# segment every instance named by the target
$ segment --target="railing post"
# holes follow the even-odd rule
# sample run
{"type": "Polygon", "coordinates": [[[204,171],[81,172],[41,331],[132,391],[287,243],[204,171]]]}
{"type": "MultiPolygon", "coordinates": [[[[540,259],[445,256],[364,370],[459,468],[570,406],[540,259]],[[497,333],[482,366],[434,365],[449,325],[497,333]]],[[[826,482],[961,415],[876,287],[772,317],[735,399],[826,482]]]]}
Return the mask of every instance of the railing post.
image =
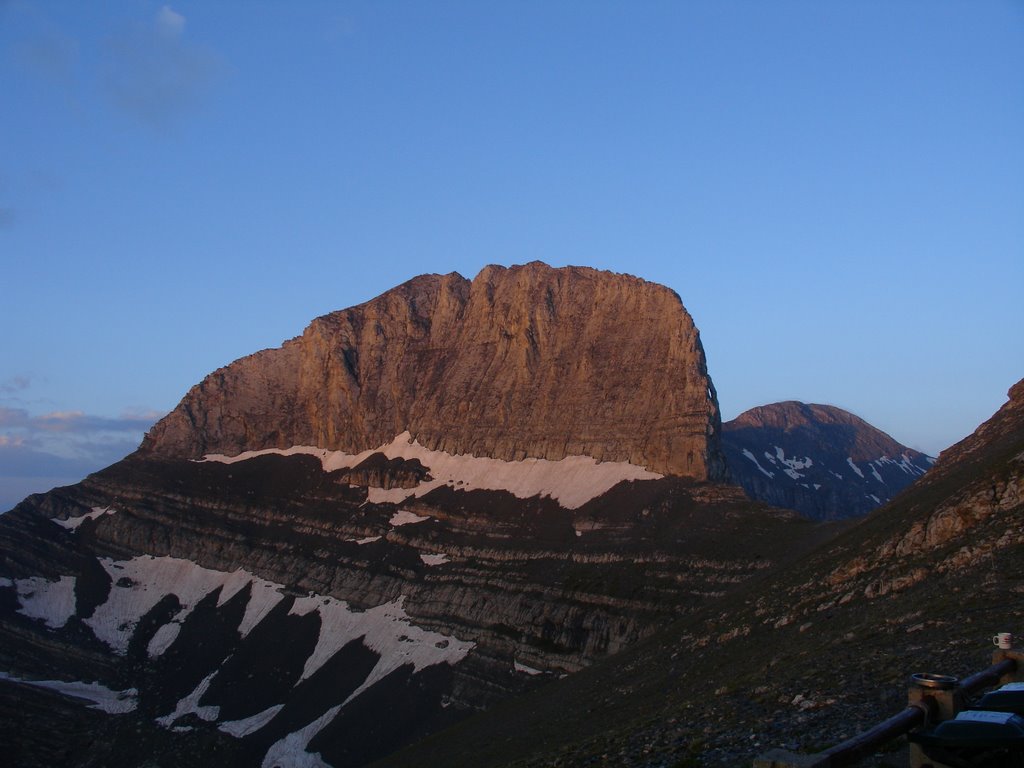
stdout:
{"type": "MultiPolygon", "coordinates": [[[[921,708],[925,715],[924,727],[939,722],[952,719],[963,709],[964,697],[957,678],[943,675],[925,674],[916,674],[912,676],[912,683],[908,690],[908,706],[921,708]]],[[[935,765],[934,761],[925,756],[920,746],[911,742],[909,752],[909,768],[941,767],[935,765]]]]}

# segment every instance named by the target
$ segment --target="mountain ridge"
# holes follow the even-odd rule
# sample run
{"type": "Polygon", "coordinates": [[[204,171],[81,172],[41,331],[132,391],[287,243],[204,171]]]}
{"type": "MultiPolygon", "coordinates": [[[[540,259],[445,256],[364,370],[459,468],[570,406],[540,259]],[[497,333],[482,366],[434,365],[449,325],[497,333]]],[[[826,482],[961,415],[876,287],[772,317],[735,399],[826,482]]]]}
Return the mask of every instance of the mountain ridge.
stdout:
{"type": "Polygon", "coordinates": [[[929,470],[934,459],[905,446],[859,417],[835,406],[784,401],[750,409],[723,425],[723,447],[732,478],[754,499],[797,511],[813,519],[840,519],[861,516],[887,502],[929,470]]]}

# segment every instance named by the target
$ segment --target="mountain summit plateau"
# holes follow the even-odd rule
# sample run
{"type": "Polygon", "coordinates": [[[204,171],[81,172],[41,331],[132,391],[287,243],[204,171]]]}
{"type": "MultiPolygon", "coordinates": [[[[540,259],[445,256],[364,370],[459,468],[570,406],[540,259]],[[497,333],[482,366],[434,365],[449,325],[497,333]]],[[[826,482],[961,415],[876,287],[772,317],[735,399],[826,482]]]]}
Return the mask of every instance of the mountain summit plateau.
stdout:
{"type": "Polygon", "coordinates": [[[303,446],[355,454],[389,444],[404,432],[427,450],[512,461],[534,458],[555,461],[572,456],[589,456],[599,462],[626,462],[659,473],[705,480],[723,480],[726,469],[719,447],[720,415],[699,334],[678,296],[667,288],[634,277],[579,267],[553,268],[537,262],[510,268],[487,266],[470,282],[456,273],[417,277],[368,302],[315,319],[301,336],[276,349],[261,351],[214,372],[188,393],[178,407],[151,430],[140,449],[146,454],[197,459],[209,454],[236,455],[245,451],[303,446]]]}

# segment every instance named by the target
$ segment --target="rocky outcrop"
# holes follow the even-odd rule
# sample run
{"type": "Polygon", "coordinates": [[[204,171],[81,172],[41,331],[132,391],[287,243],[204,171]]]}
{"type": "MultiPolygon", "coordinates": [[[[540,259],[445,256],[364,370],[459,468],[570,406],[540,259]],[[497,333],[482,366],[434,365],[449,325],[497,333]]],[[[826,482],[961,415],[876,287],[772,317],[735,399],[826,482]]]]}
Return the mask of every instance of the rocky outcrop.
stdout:
{"type": "Polygon", "coordinates": [[[338,472],[338,480],[355,486],[388,490],[396,488],[411,489],[425,481],[432,479],[427,469],[420,461],[397,458],[390,459],[382,453],[373,453],[355,466],[338,472]]]}
{"type": "Polygon", "coordinates": [[[861,516],[886,503],[930,469],[934,459],[903,445],[856,416],[836,407],[788,401],[754,408],[724,424],[722,441],[731,476],[754,499],[796,511],[812,519],[838,519],[861,516]]]}
{"type": "Polygon", "coordinates": [[[576,267],[555,269],[537,262],[512,268],[488,266],[470,282],[457,274],[420,276],[364,304],[317,318],[301,336],[276,349],[259,352],[212,373],[148,434],[140,450],[149,455],[186,458],[301,445],[355,453],[378,448],[405,431],[426,448],[514,461],[528,457],[555,460],[576,455],[635,464],[656,472],[704,480],[724,478],[725,466],[719,447],[720,416],[698,331],[674,291],[630,276],[576,267]]]}

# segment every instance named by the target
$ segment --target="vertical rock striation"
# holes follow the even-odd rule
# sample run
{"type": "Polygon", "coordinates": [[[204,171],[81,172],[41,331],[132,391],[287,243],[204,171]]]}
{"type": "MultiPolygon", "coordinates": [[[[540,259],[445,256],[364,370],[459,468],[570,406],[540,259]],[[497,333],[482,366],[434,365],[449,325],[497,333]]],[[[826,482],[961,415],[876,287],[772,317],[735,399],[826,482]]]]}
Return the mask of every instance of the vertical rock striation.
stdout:
{"type": "Polygon", "coordinates": [[[627,461],[657,472],[703,480],[722,480],[727,472],[719,445],[720,415],[699,334],[678,296],[667,288],[634,277],[579,267],[555,268],[536,262],[509,268],[488,265],[471,282],[457,274],[419,276],[364,304],[316,318],[301,336],[276,349],[262,351],[217,370],[189,392],[175,410],[150,430],[140,450],[145,454],[183,458],[305,445],[353,453],[381,446],[405,430],[429,449],[515,461],[529,457],[556,460],[582,454],[602,461],[627,461]]]}

